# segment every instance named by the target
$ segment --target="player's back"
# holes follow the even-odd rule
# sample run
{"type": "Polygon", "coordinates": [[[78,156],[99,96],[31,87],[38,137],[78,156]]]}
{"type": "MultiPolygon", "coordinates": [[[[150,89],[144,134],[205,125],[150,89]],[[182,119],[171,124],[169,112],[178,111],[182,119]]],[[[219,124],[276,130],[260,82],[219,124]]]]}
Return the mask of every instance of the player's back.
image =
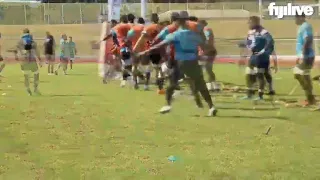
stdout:
{"type": "Polygon", "coordinates": [[[203,26],[202,28],[201,25],[196,22],[192,21],[187,21],[187,25],[189,29],[195,32],[200,32],[203,30],[203,26]]]}
{"type": "Polygon", "coordinates": [[[118,38],[122,38],[126,37],[128,32],[131,28],[131,25],[130,25],[126,23],[121,23],[117,25],[112,29],[114,29],[116,33],[118,38]]]}
{"type": "Polygon", "coordinates": [[[137,24],[133,26],[128,33],[127,38],[128,36],[128,38],[132,43],[133,47],[136,44],[142,33],[144,29],[144,25],[142,24],[137,24]]]}
{"type": "Polygon", "coordinates": [[[153,39],[159,34],[161,30],[161,26],[158,24],[155,23],[151,24],[145,27],[144,32],[145,33],[146,33],[149,39],[153,39]]]}

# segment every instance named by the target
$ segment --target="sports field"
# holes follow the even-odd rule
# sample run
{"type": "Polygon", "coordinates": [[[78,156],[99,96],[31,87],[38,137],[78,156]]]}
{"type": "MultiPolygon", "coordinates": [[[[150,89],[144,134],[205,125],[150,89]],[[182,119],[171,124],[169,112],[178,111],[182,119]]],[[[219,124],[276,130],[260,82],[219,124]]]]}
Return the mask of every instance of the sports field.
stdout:
{"type": "MultiPolygon", "coordinates": [[[[198,110],[188,95],[182,95],[177,97],[171,114],[161,115],[156,112],[164,104],[164,97],[155,93],[155,87],[151,92],[136,91],[128,87],[120,89],[118,80],[104,86],[97,76],[97,64],[76,64],[69,76],[46,76],[46,68],[42,68],[40,88],[42,96],[29,97],[24,90],[23,78],[18,65],[7,65],[0,86],[2,96],[0,100],[0,179],[20,180],[43,179],[131,179],[170,179],[174,180],[185,179],[253,179],[284,179],[288,180],[299,179],[320,179],[320,151],[319,112],[312,112],[308,109],[295,107],[287,108],[276,103],[273,107],[270,101],[256,104],[250,101],[240,101],[236,98],[244,94],[223,91],[225,92],[212,95],[219,110],[218,117],[205,117],[207,109],[198,110]],[[174,162],[167,161],[170,154],[178,159],[174,162]],[[269,134],[264,133],[271,127],[269,134]]],[[[303,92],[298,88],[291,96],[287,96],[296,83],[293,79],[291,70],[283,69],[273,77],[278,95],[275,100],[284,99],[291,101],[303,100],[303,92]]],[[[244,86],[243,70],[232,64],[219,64],[214,67],[218,78],[227,87],[244,86]]],[[[315,91],[319,96],[320,86],[315,83],[315,91]]],[[[318,74],[316,69],[313,74],[318,74]]]]}

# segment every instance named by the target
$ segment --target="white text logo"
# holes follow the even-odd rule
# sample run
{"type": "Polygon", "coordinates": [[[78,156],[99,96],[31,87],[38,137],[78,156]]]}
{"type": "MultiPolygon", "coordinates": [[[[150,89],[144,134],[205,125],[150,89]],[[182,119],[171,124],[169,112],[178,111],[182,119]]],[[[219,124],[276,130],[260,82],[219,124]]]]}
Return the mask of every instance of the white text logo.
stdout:
{"type": "Polygon", "coordinates": [[[268,7],[269,15],[271,16],[275,16],[280,19],[284,17],[285,16],[293,16],[300,15],[305,14],[303,15],[309,16],[313,15],[314,11],[313,7],[312,6],[304,5],[299,6],[297,5],[292,5],[292,3],[289,3],[285,6],[277,6],[275,2],[271,2],[268,7]]]}

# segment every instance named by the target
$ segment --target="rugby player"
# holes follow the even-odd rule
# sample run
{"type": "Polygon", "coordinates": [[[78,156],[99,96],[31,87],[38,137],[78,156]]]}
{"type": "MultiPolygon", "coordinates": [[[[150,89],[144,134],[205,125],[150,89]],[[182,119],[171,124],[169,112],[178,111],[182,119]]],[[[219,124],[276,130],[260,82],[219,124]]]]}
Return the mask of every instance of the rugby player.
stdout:
{"type": "MultiPolygon", "coordinates": [[[[205,82],[201,68],[198,62],[198,48],[199,46],[203,48],[205,43],[203,37],[198,33],[191,30],[188,24],[187,20],[189,19],[187,11],[181,11],[179,14],[178,20],[179,29],[173,33],[169,35],[161,42],[155,45],[148,50],[141,53],[142,55],[151,52],[156,49],[160,48],[169,44],[174,44],[175,50],[175,59],[178,64],[178,68],[171,74],[171,78],[178,79],[180,74],[179,71],[180,70],[188,77],[191,89],[194,89],[193,94],[196,98],[199,91],[203,97],[208,104],[209,108],[208,116],[216,116],[217,111],[214,107],[213,103],[205,82]]],[[[160,109],[160,113],[170,112],[171,109],[172,97],[177,84],[177,80],[173,80],[170,84],[166,91],[166,95],[167,105],[160,109]]],[[[198,107],[203,107],[200,99],[195,98],[198,107]]]]}
{"type": "Polygon", "coordinates": [[[271,78],[270,69],[270,57],[274,51],[274,41],[270,33],[266,29],[261,26],[260,22],[260,18],[256,16],[250,16],[249,19],[249,29],[247,39],[247,46],[251,51],[252,53],[250,57],[246,71],[246,79],[248,90],[247,95],[241,99],[250,99],[254,95],[254,91],[253,87],[257,79],[259,84],[258,93],[259,97],[255,100],[263,100],[264,91],[265,83],[265,78],[271,78]]]}
{"type": "Polygon", "coordinates": [[[21,61],[20,62],[22,72],[23,70],[24,78],[24,82],[26,90],[29,95],[32,95],[32,92],[30,88],[29,77],[30,72],[34,74],[34,93],[40,95],[39,88],[38,90],[39,82],[39,75],[37,58],[39,62],[39,66],[42,67],[42,61],[40,56],[40,52],[35,41],[34,42],[33,38],[28,29],[24,29],[23,32],[24,33],[21,39],[19,40],[15,51],[14,50],[16,60],[18,60],[18,53],[21,57],[21,61]]]}
{"type": "Polygon", "coordinates": [[[2,41],[1,32],[0,34],[0,77],[2,77],[1,72],[2,74],[2,72],[5,67],[4,58],[3,60],[2,53],[2,41]]]}
{"type": "Polygon", "coordinates": [[[205,52],[202,50],[204,57],[205,57],[203,66],[208,75],[208,81],[209,89],[211,90],[218,91],[219,89],[219,88],[216,82],[216,76],[214,72],[213,71],[213,63],[217,54],[217,53],[214,42],[214,35],[212,30],[209,26],[208,28],[208,23],[204,20],[199,21],[199,22],[203,27],[204,25],[204,33],[206,37],[206,43],[208,47],[207,49],[210,51],[205,52]]]}
{"type": "MultiPolygon", "coordinates": [[[[154,13],[151,16],[151,18],[152,24],[149,25],[145,27],[145,28],[133,49],[134,52],[139,52],[138,50],[142,47],[147,43],[149,47],[153,42],[155,38],[160,32],[163,26],[162,27],[159,23],[159,18],[158,14],[154,13]]],[[[153,65],[155,70],[156,80],[158,87],[158,93],[160,94],[164,94],[165,92],[163,88],[164,82],[164,77],[161,68],[161,61],[162,59],[161,50],[158,49],[149,54],[149,56],[150,60],[153,65]]],[[[146,76],[146,81],[150,82],[149,81],[151,76],[151,73],[147,73],[146,76]]]]}
{"type": "Polygon", "coordinates": [[[294,75],[295,79],[299,82],[302,88],[305,92],[306,100],[305,104],[306,106],[315,104],[316,102],[315,98],[313,94],[313,87],[310,75],[310,72],[313,67],[315,59],[315,53],[313,47],[313,41],[314,37],[312,25],[306,21],[305,13],[301,15],[296,15],[295,20],[296,25],[300,26],[299,27],[297,35],[296,53],[297,53],[296,67],[294,69],[294,75]]]}
{"type": "Polygon", "coordinates": [[[70,67],[71,71],[73,69],[73,65],[75,58],[75,57],[77,53],[76,45],[71,36],[69,36],[69,41],[68,43],[69,47],[70,51],[69,49],[70,55],[69,53],[70,57],[69,56],[70,63],[70,67]]]}
{"type": "Polygon", "coordinates": [[[50,32],[46,32],[46,38],[44,44],[44,51],[47,63],[48,63],[48,75],[53,75],[54,73],[55,56],[55,46],[56,46],[54,37],[52,36],[50,32]]]}
{"type": "MultiPolygon", "coordinates": [[[[128,36],[128,41],[130,41],[133,47],[135,46],[138,40],[141,36],[141,35],[144,30],[145,26],[145,21],[142,17],[138,18],[138,24],[134,25],[130,30],[128,33],[127,38],[128,36]]],[[[145,57],[138,58],[136,57],[132,57],[133,59],[133,69],[132,69],[134,84],[135,89],[137,89],[139,88],[138,83],[138,78],[139,76],[142,80],[144,77],[141,72],[138,68],[139,63],[142,63],[140,64],[145,65],[146,61],[145,60],[144,61],[145,57]]],[[[149,68],[149,64],[148,62],[145,70],[146,76],[150,76],[151,70],[150,66],[149,68]]],[[[145,82],[145,84],[144,89],[147,90],[149,89],[149,80],[148,78],[145,82]]],[[[147,46],[143,47],[141,46],[139,50],[135,50],[138,52],[140,52],[146,50],[147,46]]]]}
{"type": "Polygon", "coordinates": [[[60,42],[60,62],[57,68],[54,73],[56,74],[54,75],[58,75],[58,71],[61,67],[62,65],[62,68],[64,75],[67,75],[67,67],[69,59],[69,55],[70,53],[68,44],[67,39],[67,35],[65,34],[63,34],[61,39],[60,42]]]}

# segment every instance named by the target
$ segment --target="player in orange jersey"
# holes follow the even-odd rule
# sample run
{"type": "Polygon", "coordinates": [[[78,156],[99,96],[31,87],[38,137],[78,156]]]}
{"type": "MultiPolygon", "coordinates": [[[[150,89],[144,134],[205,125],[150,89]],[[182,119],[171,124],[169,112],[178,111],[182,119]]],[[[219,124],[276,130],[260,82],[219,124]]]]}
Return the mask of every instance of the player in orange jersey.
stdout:
{"type": "MultiPolygon", "coordinates": [[[[155,38],[161,30],[163,26],[159,24],[159,18],[158,14],[154,13],[151,16],[151,18],[152,24],[149,25],[145,27],[145,28],[133,49],[134,52],[139,52],[139,50],[147,44],[150,48],[150,44],[152,44],[155,38]]],[[[162,58],[161,54],[162,50],[157,50],[153,52],[149,55],[149,57],[151,62],[154,66],[156,73],[155,72],[158,89],[158,93],[160,94],[164,94],[163,84],[164,82],[163,74],[160,67],[161,62],[162,58]]],[[[147,73],[146,76],[146,80],[149,84],[151,73],[147,73]]]]}

